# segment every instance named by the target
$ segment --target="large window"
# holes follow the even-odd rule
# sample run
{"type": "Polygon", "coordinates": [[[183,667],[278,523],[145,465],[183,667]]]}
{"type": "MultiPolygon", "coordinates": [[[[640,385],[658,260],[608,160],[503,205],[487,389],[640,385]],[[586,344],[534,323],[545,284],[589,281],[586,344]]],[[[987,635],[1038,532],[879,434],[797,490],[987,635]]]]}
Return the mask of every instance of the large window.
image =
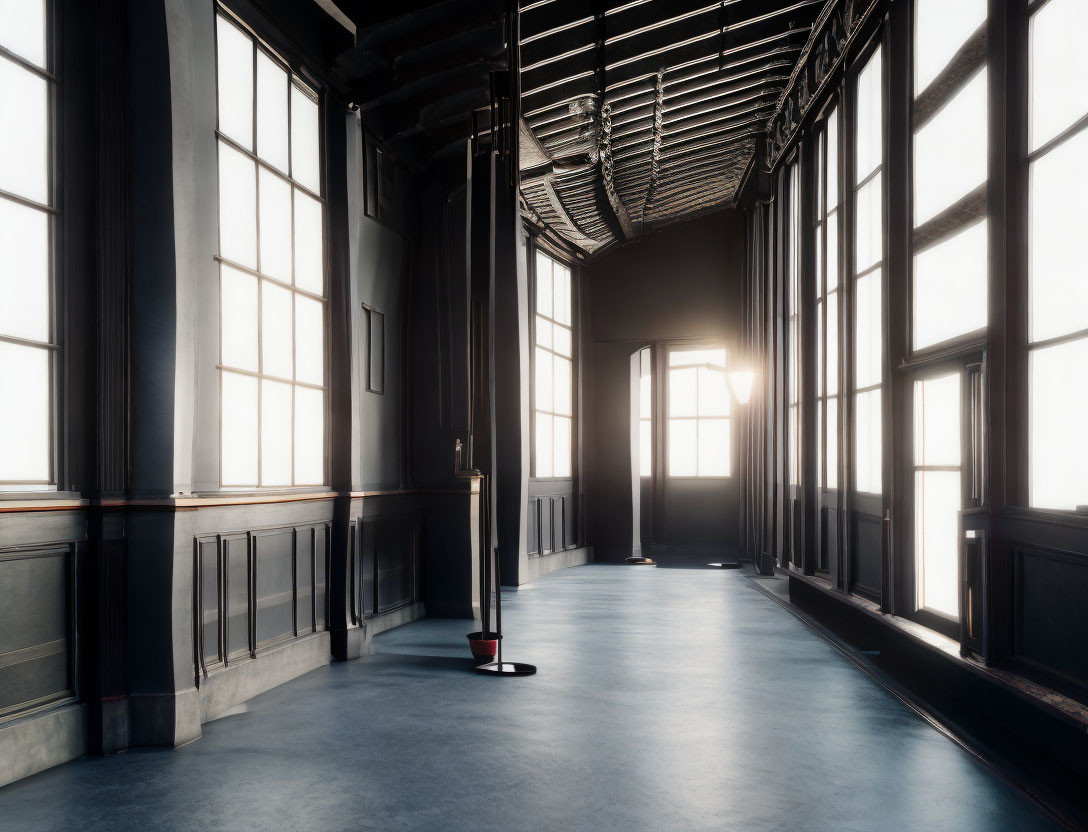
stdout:
{"type": "Polygon", "coordinates": [[[221,485],[228,488],[312,486],[325,484],[325,323],[324,206],[321,196],[321,156],[318,96],[271,51],[224,13],[217,15],[218,128],[221,336],[221,485]]]}
{"type": "Polygon", "coordinates": [[[730,396],[726,375],[726,349],[720,346],[673,348],[668,352],[668,471],[670,477],[725,477],[731,474],[730,396]]]}
{"type": "Polygon", "coordinates": [[[789,215],[787,235],[789,250],[787,263],[788,338],[787,380],[788,388],[788,453],[789,481],[791,485],[799,485],[801,472],[800,449],[801,409],[800,404],[801,377],[800,318],[801,228],[800,178],[798,163],[794,163],[788,170],[788,182],[789,194],[787,204],[789,215]]]}
{"type": "Polygon", "coordinates": [[[1083,379],[1088,362],[1088,115],[1088,53],[1081,40],[1088,23],[1088,5],[1081,0],[1052,0],[1033,6],[1030,20],[1029,139],[1029,302],[1028,323],[1030,392],[1029,441],[1030,464],[1029,497],[1031,506],[1069,511],[1088,504],[1088,434],[1084,426],[1084,414],[1088,409],[1088,386],[1083,379]]]}
{"type": "Polygon", "coordinates": [[[857,77],[855,90],[856,114],[854,190],[855,220],[854,296],[855,354],[854,359],[855,487],[858,492],[877,494],[882,493],[882,366],[884,350],[882,293],[883,241],[883,180],[884,158],[882,77],[882,51],[878,47],[857,77]]]}
{"type": "Polygon", "coordinates": [[[43,0],[27,0],[17,3],[0,3],[0,229],[0,463],[0,490],[46,490],[54,487],[57,475],[54,457],[54,375],[58,345],[53,320],[53,230],[52,109],[54,78],[50,71],[46,6],[43,0]]]}
{"type": "Polygon", "coordinates": [[[653,468],[652,451],[653,447],[652,434],[653,425],[652,412],[652,349],[647,347],[639,350],[639,460],[640,476],[645,477],[652,476],[653,468]]]}
{"type": "Polygon", "coordinates": [[[818,344],[817,401],[818,435],[822,437],[823,450],[818,463],[818,481],[823,488],[838,489],[839,376],[840,310],[839,271],[839,223],[840,193],[838,177],[838,107],[829,114],[817,143],[818,178],[815,233],[817,270],[816,279],[818,344]]]}
{"type": "Polygon", "coordinates": [[[563,478],[572,476],[573,392],[573,321],[571,272],[570,268],[537,250],[535,261],[535,286],[534,419],[535,423],[534,462],[534,476],[563,478]]]}

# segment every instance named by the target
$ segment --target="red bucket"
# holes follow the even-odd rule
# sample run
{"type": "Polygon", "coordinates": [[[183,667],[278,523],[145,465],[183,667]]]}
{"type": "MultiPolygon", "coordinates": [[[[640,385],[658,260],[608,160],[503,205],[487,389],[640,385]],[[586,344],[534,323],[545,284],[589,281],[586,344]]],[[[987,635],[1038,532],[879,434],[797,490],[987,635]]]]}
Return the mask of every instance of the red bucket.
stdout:
{"type": "Polygon", "coordinates": [[[467,635],[473,657],[478,665],[494,661],[497,655],[498,641],[501,637],[498,633],[477,631],[467,635]]]}

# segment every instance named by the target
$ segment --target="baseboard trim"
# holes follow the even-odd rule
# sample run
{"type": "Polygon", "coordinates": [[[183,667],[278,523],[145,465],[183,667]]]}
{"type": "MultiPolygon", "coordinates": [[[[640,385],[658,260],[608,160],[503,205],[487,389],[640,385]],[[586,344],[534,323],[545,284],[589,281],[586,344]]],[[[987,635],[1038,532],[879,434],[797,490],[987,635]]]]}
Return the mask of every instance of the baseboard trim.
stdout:
{"type": "Polygon", "coordinates": [[[82,756],[87,752],[87,721],[86,706],[79,704],[68,704],[3,724],[0,728],[0,787],[82,756]]]}

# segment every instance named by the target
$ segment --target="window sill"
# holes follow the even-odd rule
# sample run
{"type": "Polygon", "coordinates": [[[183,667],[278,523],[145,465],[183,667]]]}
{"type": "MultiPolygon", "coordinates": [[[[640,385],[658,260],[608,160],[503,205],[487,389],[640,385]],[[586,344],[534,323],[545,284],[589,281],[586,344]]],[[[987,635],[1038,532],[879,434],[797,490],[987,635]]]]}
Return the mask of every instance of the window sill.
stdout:
{"type": "Polygon", "coordinates": [[[90,505],[90,501],[84,498],[77,492],[39,491],[9,492],[0,493],[0,512],[33,511],[54,511],[84,508],[90,505]]]}

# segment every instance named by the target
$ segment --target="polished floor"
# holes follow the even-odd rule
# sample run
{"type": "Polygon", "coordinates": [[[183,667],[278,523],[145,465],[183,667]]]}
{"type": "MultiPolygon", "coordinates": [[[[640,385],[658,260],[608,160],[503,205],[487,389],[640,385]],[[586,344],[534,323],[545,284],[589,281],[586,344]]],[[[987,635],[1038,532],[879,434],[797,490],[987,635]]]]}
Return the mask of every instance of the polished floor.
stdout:
{"type": "Polygon", "coordinates": [[[1029,830],[1058,828],[1037,806],[915,715],[737,572],[600,565],[565,570],[505,596],[506,656],[540,665],[533,678],[479,678],[464,658],[466,621],[424,620],[378,637],[379,655],[323,668],[251,701],[243,712],[205,725],[203,738],[179,750],[135,750],[108,758],[85,758],[0,790],[1,830],[460,830],[653,830],[789,830],[1029,830]]]}

